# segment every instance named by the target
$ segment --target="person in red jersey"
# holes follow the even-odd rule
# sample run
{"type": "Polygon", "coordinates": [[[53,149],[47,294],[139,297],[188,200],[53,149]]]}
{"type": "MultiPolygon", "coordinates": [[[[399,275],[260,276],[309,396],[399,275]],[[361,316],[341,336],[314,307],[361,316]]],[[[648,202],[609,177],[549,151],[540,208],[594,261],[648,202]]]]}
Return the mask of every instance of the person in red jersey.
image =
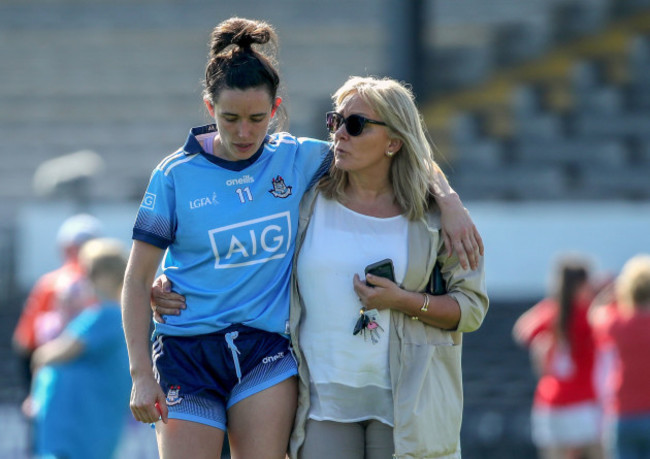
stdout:
{"type": "Polygon", "coordinates": [[[533,444],[539,449],[540,457],[545,459],[568,458],[578,453],[587,458],[603,458],[601,442],[601,411],[593,381],[595,344],[587,318],[588,310],[594,295],[589,264],[580,257],[563,257],[554,269],[556,277],[552,293],[523,314],[515,323],[513,334],[515,341],[530,350],[531,358],[539,376],[533,402],[531,422],[533,444]]]}
{"type": "Polygon", "coordinates": [[[614,458],[650,458],[650,368],[647,363],[650,352],[650,255],[637,255],[627,262],[615,283],[615,298],[608,304],[593,304],[589,316],[597,340],[605,349],[611,349],[614,356],[606,380],[610,383],[608,387],[610,396],[605,399],[605,411],[610,419],[606,440],[607,446],[614,458]]]}

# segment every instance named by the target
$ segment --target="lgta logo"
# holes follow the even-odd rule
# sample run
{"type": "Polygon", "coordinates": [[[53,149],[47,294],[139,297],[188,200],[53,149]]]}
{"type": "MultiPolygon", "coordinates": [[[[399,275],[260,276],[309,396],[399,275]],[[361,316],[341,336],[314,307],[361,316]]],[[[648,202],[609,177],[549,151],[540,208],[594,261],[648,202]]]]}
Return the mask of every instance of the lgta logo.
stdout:
{"type": "Polygon", "coordinates": [[[207,205],[215,205],[219,204],[216,192],[213,192],[212,196],[208,196],[196,199],[189,201],[189,205],[190,209],[197,209],[203,207],[207,205]]]}

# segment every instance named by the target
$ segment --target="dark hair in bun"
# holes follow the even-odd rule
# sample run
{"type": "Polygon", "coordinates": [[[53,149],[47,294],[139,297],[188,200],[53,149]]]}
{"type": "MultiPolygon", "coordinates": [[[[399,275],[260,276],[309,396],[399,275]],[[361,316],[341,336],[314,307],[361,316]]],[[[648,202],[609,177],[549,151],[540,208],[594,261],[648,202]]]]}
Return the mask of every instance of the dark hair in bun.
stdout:
{"type": "Polygon", "coordinates": [[[240,18],[231,18],[219,24],[212,32],[209,56],[205,74],[204,91],[204,97],[213,103],[217,102],[220,93],[224,88],[245,90],[252,88],[264,87],[268,90],[272,103],[276,98],[280,81],[279,74],[275,68],[273,55],[277,49],[277,36],[273,28],[265,22],[240,18]],[[263,54],[260,48],[264,45],[272,50],[269,55],[263,54]]]}

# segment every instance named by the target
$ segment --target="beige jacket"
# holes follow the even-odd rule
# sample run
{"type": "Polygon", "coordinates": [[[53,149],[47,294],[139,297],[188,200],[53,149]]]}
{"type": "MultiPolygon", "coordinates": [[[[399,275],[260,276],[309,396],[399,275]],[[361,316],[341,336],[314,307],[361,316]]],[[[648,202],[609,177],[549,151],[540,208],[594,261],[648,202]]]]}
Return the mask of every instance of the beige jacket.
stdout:
{"type": "MultiPolygon", "coordinates": [[[[389,362],[394,404],[394,431],[395,458],[460,458],[460,433],[463,405],[461,363],[462,333],[478,330],[488,309],[488,305],[482,260],[479,268],[473,272],[461,269],[457,256],[448,258],[442,249],[443,242],[440,229],[440,214],[436,207],[423,220],[408,223],[408,265],[402,288],[411,291],[424,291],[436,261],[439,260],[449,295],[456,299],[461,308],[461,318],[456,331],[445,331],[414,320],[398,312],[392,312],[389,339],[389,362]]],[[[294,262],[290,319],[292,344],[299,364],[299,403],[290,444],[290,458],[296,459],[304,438],[304,430],[309,410],[309,370],[300,350],[299,323],[304,306],[297,287],[296,255],[294,262]]],[[[313,190],[302,199],[299,226],[296,241],[296,254],[298,254],[311,216],[317,192],[313,190]]]]}

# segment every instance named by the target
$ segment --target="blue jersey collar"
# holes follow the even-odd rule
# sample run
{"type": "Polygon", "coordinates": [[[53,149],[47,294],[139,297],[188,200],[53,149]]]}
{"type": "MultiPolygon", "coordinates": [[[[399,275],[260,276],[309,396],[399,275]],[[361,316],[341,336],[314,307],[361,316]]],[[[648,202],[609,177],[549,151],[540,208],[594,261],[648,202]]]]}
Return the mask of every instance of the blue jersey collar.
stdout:
{"type": "Polygon", "coordinates": [[[206,153],[199,142],[196,137],[203,134],[217,132],[217,128],[215,124],[211,124],[192,128],[184,145],[183,150],[186,155],[199,154],[203,155],[207,160],[224,168],[235,171],[239,171],[244,169],[255,162],[261,155],[264,149],[265,144],[271,139],[268,133],[264,141],[256,153],[249,158],[244,160],[234,161],[225,160],[221,158],[206,153]]]}
{"type": "Polygon", "coordinates": [[[200,143],[196,138],[197,136],[213,132],[217,132],[217,128],[215,124],[209,124],[211,125],[206,125],[192,128],[184,145],[183,150],[186,155],[190,155],[200,153],[205,153],[200,143]]]}

